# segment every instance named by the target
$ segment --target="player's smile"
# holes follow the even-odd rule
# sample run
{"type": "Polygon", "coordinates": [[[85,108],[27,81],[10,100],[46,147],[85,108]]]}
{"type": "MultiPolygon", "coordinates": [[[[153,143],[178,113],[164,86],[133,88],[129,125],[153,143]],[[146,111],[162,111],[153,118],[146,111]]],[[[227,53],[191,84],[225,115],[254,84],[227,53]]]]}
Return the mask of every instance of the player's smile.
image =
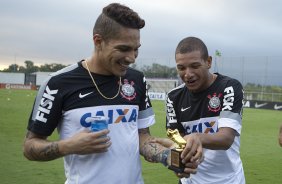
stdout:
{"type": "Polygon", "coordinates": [[[127,68],[128,68],[130,63],[129,63],[125,61],[119,60],[121,61],[116,62],[119,64],[121,70],[127,70],[127,68]]]}
{"type": "Polygon", "coordinates": [[[185,81],[185,83],[188,89],[192,91],[195,91],[193,90],[197,89],[197,87],[199,84],[198,80],[194,79],[190,79],[190,80],[185,81]]]}

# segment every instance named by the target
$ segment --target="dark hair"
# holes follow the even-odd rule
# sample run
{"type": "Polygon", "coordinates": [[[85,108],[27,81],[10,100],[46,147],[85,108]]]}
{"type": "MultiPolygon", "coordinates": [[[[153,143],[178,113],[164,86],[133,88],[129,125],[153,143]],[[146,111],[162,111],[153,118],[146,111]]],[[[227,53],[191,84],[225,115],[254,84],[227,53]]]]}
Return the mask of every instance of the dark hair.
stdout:
{"type": "Polygon", "coordinates": [[[208,51],[206,46],[204,42],[200,39],[195,37],[187,37],[183,39],[179,42],[179,43],[176,49],[175,54],[179,54],[177,53],[183,54],[195,51],[200,51],[202,56],[202,59],[207,60],[209,55],[208,56],[208,51]]]}
{"type": "Polygon", "coordinates": [[[98,18],[97,19],[93,29],[93,35],[95,34],[99,34],[104,38],[102,39],[107,40],[116,36],[121,27],[121,26],[129,28],[137,29],[141,29],[145,26],[145,22],[144,20],[140,18],[138,14],[128,7],[120,4],[118,3],[112,3],[105,7],[104,7],[102,12],[98,18]]]}

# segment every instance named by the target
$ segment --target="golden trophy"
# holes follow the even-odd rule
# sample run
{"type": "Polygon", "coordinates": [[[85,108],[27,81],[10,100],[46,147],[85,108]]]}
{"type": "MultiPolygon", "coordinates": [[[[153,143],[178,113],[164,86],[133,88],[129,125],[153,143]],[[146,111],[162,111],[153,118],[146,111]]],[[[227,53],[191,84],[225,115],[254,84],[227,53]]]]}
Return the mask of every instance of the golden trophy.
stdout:
{"type": "Polygon", "coordinates": [[[171,163],[169,167],[169,168],[177,173],[183,173],[184,171],[185,165],[182,163],[181,154],[184,148],[185,148],[186,142],[182,136],[180,134],[178,130],[179,129],[171,130],[173,129],[168,129],[167,131],[167,135],[175,144],[175,148],[171,149],[171,163]]]}

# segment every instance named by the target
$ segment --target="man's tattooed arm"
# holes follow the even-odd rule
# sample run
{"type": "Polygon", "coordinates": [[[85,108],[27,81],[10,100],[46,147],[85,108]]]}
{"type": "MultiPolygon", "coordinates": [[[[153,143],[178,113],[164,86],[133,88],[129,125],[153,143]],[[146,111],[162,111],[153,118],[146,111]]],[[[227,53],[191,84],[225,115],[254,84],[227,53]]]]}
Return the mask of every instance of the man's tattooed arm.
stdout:
{"type": "Polygon", "coordinates": [[[140,153],[147,161],[152,162],[160,162],[164,164],[165,165],[167,165],[167,160],[168,156],[170,153],[170,149],[169,147],[165,147],[155,141],[156,138],[151,136],[149,128],[143,128],[145,129],[140,129],[138,130],[139,134],[139,141],[140,149],[140,153]]]}
{"type": "Polygon", "coordinates": [[[28,131],[25,138],[24,143],[24,155],[27,159],[37,161],[46,161],[53,160],[59,158],[63,156],[60,152],[59,149],[58,142],[51,142],[47,140],[47,137],[37,135],[29,131],[28,131]]]}

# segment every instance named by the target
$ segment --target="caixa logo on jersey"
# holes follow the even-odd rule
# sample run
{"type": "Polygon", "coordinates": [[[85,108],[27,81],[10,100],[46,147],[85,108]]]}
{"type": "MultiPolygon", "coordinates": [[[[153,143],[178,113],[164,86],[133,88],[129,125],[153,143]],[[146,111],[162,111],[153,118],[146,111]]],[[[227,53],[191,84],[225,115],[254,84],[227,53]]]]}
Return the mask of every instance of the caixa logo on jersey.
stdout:
{"type": "Polygon", "coordinates": [[[89,117],[98,116],[105,116],[109,118],[109,124],[118,123],[127,123],[136,122],[137,120],[138,114],[137,109],[110,109],[112,110],[103,111],[89,112],[84,114],[80,119],[80,124],[84,127],[90,127],[91,123],[91,122],[87,120],[89,117]]]}
{"type": "Polygon", "coordinates": [[[202,122],[197,124],[191,125],[190,125],[185,128],[187,133],[189,134],[194,133],[204,133],[208,134],[208,133],[212,134],[217,132],[218,131],[218,127],[216,121],[210,121],[212,122],[206,121],[208,122],[202,122]]]}

